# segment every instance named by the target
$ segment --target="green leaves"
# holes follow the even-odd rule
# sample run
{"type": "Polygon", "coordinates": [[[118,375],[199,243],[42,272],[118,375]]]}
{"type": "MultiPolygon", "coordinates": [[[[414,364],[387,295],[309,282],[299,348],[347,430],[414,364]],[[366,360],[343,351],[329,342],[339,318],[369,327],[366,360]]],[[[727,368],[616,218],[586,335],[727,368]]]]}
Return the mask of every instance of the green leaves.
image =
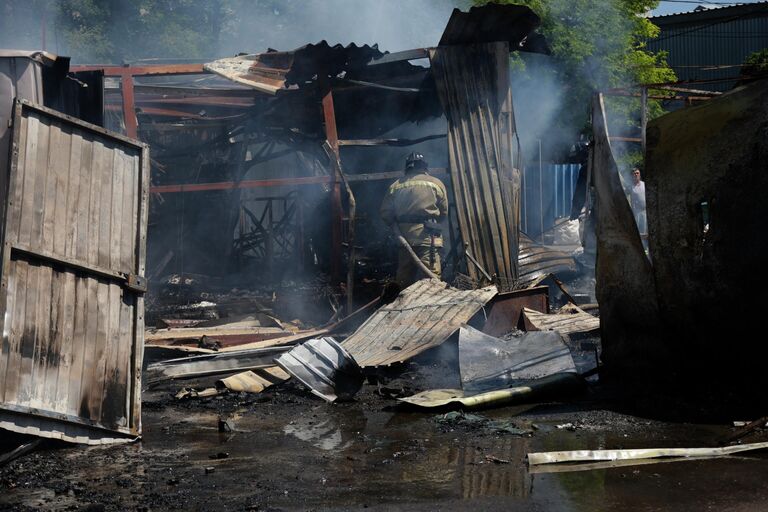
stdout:
{"type": "MultiPolygon", "coordinates": [[[[646,47],[646,41],[658,35],[659,29],[644,16],[658,5],[658,0],[506,0],[506,2],[527,5],[541,17],[542,23],[539,31],[545,35],[552,49],[552,59],[557,63],[555,67],[565,98],[555,122],[577,129],[587,130],[592,93],[601,90],[635,86],[639,84],[673,81],[677,78],[666,62],[666,55],[649,52],[646,47]]],[[[620,132],[635,130],[639,122],[639,98],[610,98],[609,108],[613,115],[614,128],[620,132]]],[[[649,104],[650,117],[656,117],[662,113],[661,103],[651,100],[649,104]]],[[[513,60],[513,70],[520,72],[521,67],[516,61],[525,62],[526,57],[515,56],[513,60]]],[[[477,4],[488,3],[479,0],[477,4]]]]}

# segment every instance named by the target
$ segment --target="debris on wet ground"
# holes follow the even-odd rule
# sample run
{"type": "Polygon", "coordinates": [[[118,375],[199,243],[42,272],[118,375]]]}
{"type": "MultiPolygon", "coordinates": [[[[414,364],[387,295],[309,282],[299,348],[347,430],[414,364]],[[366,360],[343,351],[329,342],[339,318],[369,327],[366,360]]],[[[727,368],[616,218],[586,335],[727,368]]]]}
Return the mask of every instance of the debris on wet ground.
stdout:
{"type": "Polygon", "coordinates": [[[574,373],[558,373],[509,388],[499,389],[473,394],[465,394],[464,390],[448,389],[430,390],[418,393],[410,397],[398,398],[400,402],[422,408],[459,407],[474,409],[498,407],[544,400],[556,396],[563,397],[583,387],[583,380],[574,373]]]}
{"type": "Polygon", "coordinates": [[[509,460],[503,459],[490,455],[486,455],[484,459],[485,462],[488,462],[496,464],[509,464],[513,463],[509,460]]]}
{"type": "Polygon", "coordinates": [[[479,430],[497,434],[507,434],[519,436],[531,435],[533,431],[529,429],[521,428],[516,423],[509,419],[491,419],[487,417],[475,414],[458,411],[452,411],[435,417],[434,421],[438,423],[442,431],[447,432],[459,429],[465,431],[479,430]]]}
{"type": "Polygon", "coordinates": [[[364,382],[364,378],[361,368],[352,356],[338,343],[331,336],[310,340],[293,348],[275,360],[283,370],[304,384],[317,396],[329,402],[350,400],[360,388],[364,382]]]}
{"type": "Polygon", "coordinates": [[[734,426],[739,427],[737,431],[727,436],[722,443],[723,444],[731,443],[739,440],[761,429],[768,428],[768,416],[765,416],[750,422],[734,422],[734,426]],[[736,423],[743,423],[740,425],[736,425],[736,423]]]}

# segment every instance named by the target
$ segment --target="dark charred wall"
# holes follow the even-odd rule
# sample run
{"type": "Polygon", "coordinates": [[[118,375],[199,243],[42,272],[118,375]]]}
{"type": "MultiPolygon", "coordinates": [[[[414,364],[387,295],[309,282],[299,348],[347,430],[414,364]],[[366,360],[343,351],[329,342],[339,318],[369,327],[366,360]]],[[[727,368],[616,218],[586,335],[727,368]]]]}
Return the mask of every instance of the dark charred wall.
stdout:
{"type": "Polygon", "coordinates": [[[711,378],[749,377],[763,363],[765,352],[762,288],[768,257],[768,202],[764,199],[768,188],[768,81],[763,80],[698,106],[664,116],[650,123],[648,130],[647,168],[645,172],[650,243],[658,298],[667,341],[676,351],[675,367],[711,372],[711,378]]]}

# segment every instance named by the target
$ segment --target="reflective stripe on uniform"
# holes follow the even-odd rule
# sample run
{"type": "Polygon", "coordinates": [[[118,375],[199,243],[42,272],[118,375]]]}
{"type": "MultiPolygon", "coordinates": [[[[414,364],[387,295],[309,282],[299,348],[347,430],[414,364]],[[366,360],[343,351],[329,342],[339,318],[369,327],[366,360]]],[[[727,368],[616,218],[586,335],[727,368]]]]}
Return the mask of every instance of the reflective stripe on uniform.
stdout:
{"type": "Polygon", "coordinates": [[[434,183],[429,181],[419,180],[410,180],[405,182],[396,182],[392,184],[389,188],[389,192],[390,194],[398,190],[415,187],[426,187],[434,189],[438,193],[442,194],[442,190],[440,186],[434,183]]]}

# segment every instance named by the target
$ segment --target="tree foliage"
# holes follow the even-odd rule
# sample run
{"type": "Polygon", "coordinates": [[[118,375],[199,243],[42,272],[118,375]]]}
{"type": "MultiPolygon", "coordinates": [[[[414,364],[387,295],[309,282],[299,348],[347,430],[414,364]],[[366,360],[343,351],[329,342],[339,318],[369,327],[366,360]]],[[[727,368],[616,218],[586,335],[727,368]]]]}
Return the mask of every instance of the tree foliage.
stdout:
{"type": "MultiPolygon", "coordinates": [[[[552,68],[566,98],[557,120],[562,125],[585,128],[588,121],[592,94],[599,90],[675,80],[675,74],[666,62],[666,55],[662,53],[654,54],[647,49],[646,42],[658,35],[659,29],[647,19],[646,14],[658,5],[658,0],[505,0],[506,2],[527,5],[541,17],[542,23],[539,30],[547,39],[552,50],[552,57],[557,65],[552,68]]],[[[615,128],[621,132],[637,124],[639,99],[610,99],[609,106],[618,124],[615,128]]],[[[659,102],[650,102],[651,117],[662,114],[659,102]]],[[[516,70],[526,73],[525,56],[517,57],[516,70]]],[[[488,3],[482,0],[478,4],[488,3]]]]}
{"type": "Polygon", "coordinates": [[[220,0],[201,2],[194,0],[142,0],[131,2],[120,0],[60,0],[52,4],[57,23],[67,44],[68,53],[78,56],[78,60],[96,62],[117,62],[155,55],[171,58],[209,58],[210,49],[215,47],[226,18],[227,2],[220,0]]]}
{"type": "Polygon", "coordinates": [[[759,51],[754,52],[745,58],[741,71],[742,75],[755,76],[759,76],[768,73],[768,47],[759,51]]]}

